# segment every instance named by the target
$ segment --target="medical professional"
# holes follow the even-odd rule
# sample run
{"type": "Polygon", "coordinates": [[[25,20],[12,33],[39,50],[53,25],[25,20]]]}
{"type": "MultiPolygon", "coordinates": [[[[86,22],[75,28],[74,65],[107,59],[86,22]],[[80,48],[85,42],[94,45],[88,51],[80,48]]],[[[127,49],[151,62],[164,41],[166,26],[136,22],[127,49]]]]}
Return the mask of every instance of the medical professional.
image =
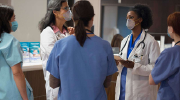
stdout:
{"type": "Polygon", "coordinates": [[[0,100],[34,100],[33,97],[32,89],[28,82],[26,80],[22,70],[22,62],[23,64],[22,52],[19,41],[10,34],[12,30],[13,31],[16,31],[18,25],[15,19],[14,9],[12,7],[0,4],[0,100]]]}
{"type": "Polygon", "coordinates": [[[158,90],[157,86],[153,86],[149,85],[149,75],[152,70],[154,67],[155,62],[159,56],[160,54],[160,49],[158,44],[156,40],[151,35],[146,32],[151,26],[153,24],[151,11],[149,7],[145,5],[138,4],[133,7],[127,14],[127,21],[126,26],[127,24],[128,29],[132,30],[131,34],[124,38],[121,44],[121,49],[119,55],[123,60],[120,60],[119,69],[119,74],[117,78],[116,87],[116,93],[115,100],[155,100],[157,95],[157,90],[158,90]]]}
{"type": "Polygon", "coordinates": [[[155,66],[151,73],[149,77],[149,83],[152,85],[157,85],[158,83],[162,83],[158,92],[157,100],[180,100],[180,27],[180,12],[176,12],[170,15],[169,16],[167,21],[168,29],[168,34],[175,42],[176,43],[174,47],[166,49],[161,53],[158,59],[155,64],[155,66]]]}
{"type": "Polygon", "coordinates": [[[58,96],[58,100],[107,100],[107,96],[106,94],[105,87],[108,87],[110,85],[111,81],[112,74],[113,74],[118,71],[117,70],[116,64],[113,55],[112,49],[109,43],[106,41],[95,35],[94,34],[91,30],[91,28],[93,24],[94,15],[94,11],[93,7],[90,3],[89,1],[79,1],[74,4],[73,11],[73,18],[75,25],[75,34],[60,40],[60,41],[56,42],[56,43],[49,57],[47,64],[47,71],[49,71],[51,75],[50,76],[50,85],[53,89],[60,86],[58,96]]]}
{"type": "Polygon", "coordinates": [[[50,73],[46,71],[46,65],[49,55],[51,51],[54,46],[55,42],[70,35],[70,34],[74,33],[73,30],[73,29],[65,27],[65,25],[64,25],[66,21],[70,21],[72,16],[72,14],[69,6],[67,0],[50,0],[48,6],[48,10],[45,16],[40,22],[39,27],[41,32],[40,37],[40,45],[42,61],[43,70],[44,74],[44,78],[46,82],[45,86],[46,88],[46,94],[47,100],[57,100],[58,90],[60,88],[52,89],[49,85],[49,77],[50,73]]]}
{"type": "Polygon", "coordinates": [[[120,34],[115,34],[117,35],[114,35],[112,40],[111,43],[111,47],[119,47],[120,50],[121,44],[121,40],[122,42],[123,38],[120,34]]]}

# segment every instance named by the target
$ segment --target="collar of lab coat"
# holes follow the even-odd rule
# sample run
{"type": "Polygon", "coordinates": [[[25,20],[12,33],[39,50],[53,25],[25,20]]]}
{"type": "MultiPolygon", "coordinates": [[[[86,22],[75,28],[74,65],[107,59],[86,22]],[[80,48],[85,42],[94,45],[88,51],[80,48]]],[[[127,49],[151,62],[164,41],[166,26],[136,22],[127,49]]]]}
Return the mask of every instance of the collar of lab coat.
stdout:
{"type": "MultiPolygon", "coordinates": [[[[137,47],[138,44],[144,39],[145,33],[144,29],[143,29],[139,40],[135,45],[134,49],[133,49],[128,58],[128,60],[133,60],[131,59],[135,53],[135,51],[137,47]]],[[[127,59],[127,53],[129,45],[130,38],[132,34],[132,32],[129,36],[127,43],[123,51],[123,58],[126,59],[127,59]],[[124,52],[124,50],[125,50],[125,51],[124,52]]]]}
{"type": "Polygon", "coordinates": [[[57,26],[53,25],[51,26],[55,34],[59,32],[66,35],[67,31],[64,25],[63,28],[63,32],[61,32],[57,26]]]}
{"type": "Polygon", "coordinates": [[[143,40],[145,35],[145,31],[143,30],[140,38],[138,42],[136,43],[134,48],[130,54],[128,59],[131,60],[131,59],[134,55],[137,48],[137,45],[143,40]]]}

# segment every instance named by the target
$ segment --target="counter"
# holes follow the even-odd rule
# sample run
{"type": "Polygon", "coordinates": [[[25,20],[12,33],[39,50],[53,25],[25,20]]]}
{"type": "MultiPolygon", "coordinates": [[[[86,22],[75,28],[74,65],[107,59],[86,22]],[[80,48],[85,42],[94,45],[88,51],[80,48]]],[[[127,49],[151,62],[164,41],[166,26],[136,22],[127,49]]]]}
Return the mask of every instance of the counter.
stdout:
{"type": "Polygon", "coordinates": [[[34,100],[46,100],[46,94],[45,87],[45,83],[43,71],[42,68],[43,70],[42,65],[42,63],[24,63],[22,69],[27,80],[30,84],[33,90],[34,98],[34,100]]]}
{"type": "Polygon", "coordinates": [[[29,71],[42,70],[43,68],[42,67],[42,63],[23,63],[23,67],[22,68],[23,72],[29,71]]]}

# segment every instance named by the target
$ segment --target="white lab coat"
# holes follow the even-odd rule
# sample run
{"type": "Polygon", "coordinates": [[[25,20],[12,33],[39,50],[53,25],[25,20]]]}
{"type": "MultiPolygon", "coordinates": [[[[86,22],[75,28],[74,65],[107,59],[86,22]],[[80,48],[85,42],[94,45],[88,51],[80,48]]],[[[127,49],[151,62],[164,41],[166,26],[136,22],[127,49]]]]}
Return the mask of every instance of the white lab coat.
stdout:
{"type": "Polygon", "coordinates": [[[40,44],[41,52],[42,64],[44,76],[45,82],[46,80],[46,86],[45,84],[46,90],[46,94],[47,100],[57,100],[57,99],[59,88],[53,89],[50,87],[49,80],[50,73],[47,71],[46,70],[46,65],[47,61],[52,49],[53,49],[54,45],[56,42],[57,41],[70,35],[68,34],[70,33],[66,33],[66,35],[63,34],[59,32],[55,33],[54,32],[51,27],[48,26],[48,27],[44,29],[40,35],[40,44]]]}
{"type": "MultiPolygon", "coordinates": [[[[143,45],[141,42],[141,44],[137,49],[137,45],[143,40],[145,35],[145,31],[143,29],[140,39],[136,44],[134,48],[129,56],[128,60],[136,62],[133,69],[128,68],[127,70],[126,83],[125,96],[125,100],[156,100],[157,96],[158,86],[149,85],[149,75],[154,67],[156,61],[160,54],[160,49],[158,44],[156,40],[149,34],[148,33],[144,41],[145,45],[145,47],[143,51],[142,49],[143,45]],[[141,57],[139,58],[134,57],[135,54],[139,55],[143,55],[141,59],[141,57]]],[[[124,66],[123,67],[120,63],[118,66],[119,72],[119,76],[118,74],[116,85],[116,89],[115,100],[119,100],[120,93],[120,89],[121,73],[124,66]]],[[[121,50],[125,44],[126,40],[128,42],[122,52],[121,58],[122,58],[125,60],[127,60],[127,55],[128,47],[130,39],[130,33],[128,41],[127,40],[128,36],[122,40],[121,45],[121,50]]]]}

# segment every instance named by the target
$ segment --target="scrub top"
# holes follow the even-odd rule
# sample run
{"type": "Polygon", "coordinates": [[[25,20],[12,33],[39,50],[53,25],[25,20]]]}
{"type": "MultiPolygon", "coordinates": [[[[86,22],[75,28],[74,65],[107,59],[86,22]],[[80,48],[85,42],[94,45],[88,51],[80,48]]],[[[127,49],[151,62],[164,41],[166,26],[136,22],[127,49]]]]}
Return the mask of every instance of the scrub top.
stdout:
{"type": "MultiPolygon", "coordinates": [[[[13,75],[11,68],[13,66],[19,63],[22,63],[22,53],[19,41],[14,38],[11,34],[6,33],[2,33],[1,35],[0,42],[0,100],[22,100],[22,98],[14,80],[13,75]]],[[[26,86],[28,98],[29,100],[33,100],[33,96],[32,89],[27,81],[26,82],[26,86]]]]}
{"type": "MultiPolygon", "coordinates": [[[[119,100],[125,100],[125,94],[126,82],[127,68],[125,67],[123,67],[123,69],[121,73],[121,83],[120,92],[120,96],[119,100]]],[[[133,44],[133,34],[131,35],[129,43],[128,49],[127,53],[128,51],[127,56],[127,60],[130,54],[134,48],[136,44],[140,38],[142,31],[138,36],[134,42],[133,44]]]]}
{"type": "Polygon", "coordinates": [[[151,73],[153,79],[156,84],[160,83],[161,81],[161,85],[159,91],[158,90],[157,100],[180,100],[180,46],[176,45],[174,47],[166,49],[161,53],[155,64],[155,66],[151,73]]]}
{"type": "Polygon", "coordinates": [[[107,76],[111,75],[118,71],[114,58],[111,46],[110,45],[107,41],[103,40],[99,37],[95,36],[88,38],[86,40],[83,47],[82,48],[74,35],[70,36],[65,38],[57,42],[56,43],[50,55],[48,60],[46,69],[55,77],[60,80],[61,85],[59,89],[58,96],[58,100],[107,100],[107,97],[105,89],[103,84],[107,76]]]}

